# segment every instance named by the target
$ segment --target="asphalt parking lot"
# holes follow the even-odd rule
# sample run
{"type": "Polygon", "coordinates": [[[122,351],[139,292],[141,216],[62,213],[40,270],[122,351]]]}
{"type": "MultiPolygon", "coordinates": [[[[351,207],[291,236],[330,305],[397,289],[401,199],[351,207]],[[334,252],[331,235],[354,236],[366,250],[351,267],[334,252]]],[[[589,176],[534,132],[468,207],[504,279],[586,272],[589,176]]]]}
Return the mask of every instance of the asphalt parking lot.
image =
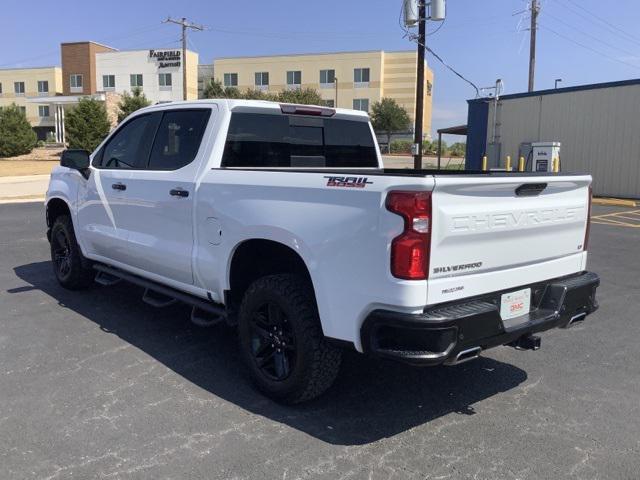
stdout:
{"type": "MultiPolygon", "coordinates": [[[[559,479],[638,479],[640,463],[640,323],[636,310],[640,305],[640,228],[607,221],[592,224],[590,269],[601,275],[600,310],[574,329],[545,332],[540,352],[519,352],[505,346],[489,351],[479,360],[454,367],[423,370],[348,353],[336,385],[323,397],[303,406],[283,407],[258,395],[245,380],[237,357],[233,330],[222,327],[202,331],[189,323],[187,307],[175,306],[159,310],[140,302],[140,289],[122,284],[72,294],[58,286],[51,271],[41,204],[0,205],[0,479],[134,478],[165,479],[293,479],[297,478],[356,479],[559,479]]],[[[623,211],[621,207],[594,207],[595,217],[623,211]]]]}

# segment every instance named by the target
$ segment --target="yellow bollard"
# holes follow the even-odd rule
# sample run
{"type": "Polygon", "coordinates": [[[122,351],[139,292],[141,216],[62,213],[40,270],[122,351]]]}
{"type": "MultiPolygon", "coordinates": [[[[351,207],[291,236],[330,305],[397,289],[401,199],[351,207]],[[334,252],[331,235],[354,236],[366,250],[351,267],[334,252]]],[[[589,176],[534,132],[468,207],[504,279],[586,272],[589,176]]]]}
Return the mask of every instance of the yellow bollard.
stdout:
{"type": "Polygon", "coordinates": [[[525,166],[525,160],[523,156],[522,155],[519,159],[518,171],[520,172],[524,172],[525,166]]]}
{"type": "Polygon", "coordinates": [[[487,166],[488,160],[487,156],[483,156],[482,161],[482,170],[485,171],[487,170],[487,166]]]}
{"type": "Polygon", "coordinates": [[[506,169],[508,172],[512,171],[511,158],[511,156],[509,155],[507,155],[506,160],[506,169]]]}

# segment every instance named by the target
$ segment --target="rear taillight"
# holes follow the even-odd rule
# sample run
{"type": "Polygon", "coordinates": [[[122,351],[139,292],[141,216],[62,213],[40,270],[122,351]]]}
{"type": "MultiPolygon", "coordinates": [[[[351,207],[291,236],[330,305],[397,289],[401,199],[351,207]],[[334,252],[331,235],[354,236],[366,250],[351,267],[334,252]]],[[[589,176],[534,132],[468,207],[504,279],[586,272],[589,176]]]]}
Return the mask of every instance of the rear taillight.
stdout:
{"type": "Polygon", "coordinates": [[[404,230],[400,235],[393,239],[391,246],[391,272],[394,277],[411,280],[423,280],[428,278],[430,249],[432,211],[431,192],[399,191],[393,191],[388,194],[386,201],[386,209],[403,217],[404,221],[404,230]]]}
{"type": "Polygon", "coordinates": [[[583,251],[587,251],[590,233],[591,218],[592,200],[592,187],[590,184],[588,194],[588,205],[587,220],[584,240],[583,245],[583,251]]]}

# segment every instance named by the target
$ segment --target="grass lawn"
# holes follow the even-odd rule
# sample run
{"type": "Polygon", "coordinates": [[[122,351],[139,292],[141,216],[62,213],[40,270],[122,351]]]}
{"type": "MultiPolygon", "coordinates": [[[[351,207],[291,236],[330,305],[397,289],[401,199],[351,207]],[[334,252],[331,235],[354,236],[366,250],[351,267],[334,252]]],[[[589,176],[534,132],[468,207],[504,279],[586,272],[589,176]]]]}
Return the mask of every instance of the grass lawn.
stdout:
{"type": "Polygon", "coordinates": [[[36,148],[30,154],[9,158],[0,158],[0,177],[14,176],[33,175],[49,174],[54,166],[59,165],[59,158],[62,150],[43,148],[36,148]]]}

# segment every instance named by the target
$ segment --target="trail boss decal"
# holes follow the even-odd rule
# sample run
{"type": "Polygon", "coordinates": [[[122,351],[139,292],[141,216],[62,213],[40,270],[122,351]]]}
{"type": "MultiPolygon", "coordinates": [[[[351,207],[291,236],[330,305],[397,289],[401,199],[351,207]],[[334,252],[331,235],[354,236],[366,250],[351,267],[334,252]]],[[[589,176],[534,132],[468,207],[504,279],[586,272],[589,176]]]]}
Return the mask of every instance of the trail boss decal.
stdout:
{"type": "Polygon", "coordinates": [[[366,184],[371,184],[374,182],[368,181],[368,177],[354,177],[332,176],[324,176],[324,178],[328,179],[326,186],[329,187],[359,188],[366,188],[366,184]]]}

